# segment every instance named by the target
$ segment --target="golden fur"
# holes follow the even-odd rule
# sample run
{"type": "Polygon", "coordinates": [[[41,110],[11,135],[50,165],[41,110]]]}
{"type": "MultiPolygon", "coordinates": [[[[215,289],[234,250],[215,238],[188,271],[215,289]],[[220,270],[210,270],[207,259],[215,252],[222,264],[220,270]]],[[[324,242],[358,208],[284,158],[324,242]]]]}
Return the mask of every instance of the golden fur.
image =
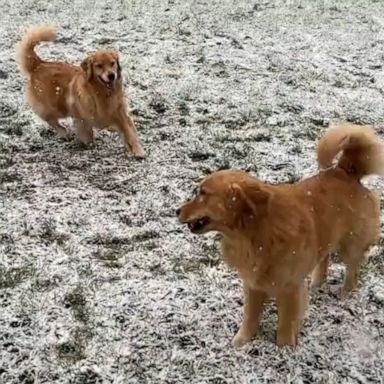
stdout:
{"type": "Polygon", "coordinates": [[[315,176],[295,184],[268,185],[245,172],[233,170],[220,171],[210,175],[201,183],[199,192],[193,199],[182,206],[177,212],[180,222],[188,224],[192,232],[201,234],[210,231],[221,232],[224,258],[228,264],[237,270],[242,278],[245,299],[243,323],[233,340],[234,346],[241,346],[248,342],[257,332],[265,301],[270,297],[276,297],[278,310],[277,345],[295,346],[307,304],[306,278],[312,271],[312,286],[325,282],[330,253],[338,251],[346,266],[346,275],[343,290],[344,294],[352,290],[357,286],[360,267],[367,249],[378,240],[380,227],[380,208],[378,195],[364,187],[360,182],[361,177],[371,173],[384,175],[384,147],[371,127],[344,124],[326,131],[318,146],[318,161],[320,166],[329,168],[321,171],[315,176]],[[335,166],[331,164],[340,151],[341,155],[335,166]]]}
{"type": "Polygon", "coordinates": [[[130,149],[137,157],[145,157],[145,152],[138,139],[135,126],[126,109],[122,87],[121,70],[117,53],[113,51],[99,51],[88,56],[79,66],[63,62],[45,62],[34,51],[35,46],[42,41],[53,41],[56,36],[55,28],[51,26],[36,26],[29,29],[19,45],[17,60],[22,72],[29,80],[27,95],[28,102],[38,115],[55,129],[60,137],[67,138],[67,129],[57,121],[61,118],[71,117],[75,119],[77,137],[86,144],[94,142],[93,128],[102,129],[112,127],[118,130],[122,137],[126,149],[130,149]]]}

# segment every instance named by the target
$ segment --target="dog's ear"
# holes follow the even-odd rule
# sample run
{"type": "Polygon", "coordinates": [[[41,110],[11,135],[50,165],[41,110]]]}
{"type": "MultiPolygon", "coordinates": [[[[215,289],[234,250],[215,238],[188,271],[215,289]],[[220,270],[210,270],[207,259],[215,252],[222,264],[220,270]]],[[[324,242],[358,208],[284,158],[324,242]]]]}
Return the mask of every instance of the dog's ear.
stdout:
{"type": "Polygon", "coordinates": [[[262,187],[259,183],[255,182],[256,183],[245,183],[239,184],[235,183],[230,185],[230,194],[229,198],[232,203],[233,207],[243,219],[251,217],[259,217],[263,216],[266,212],[268,207],[268,202],[271,195],[269,191],[262,187]]]}
{"type": "Polygon", "coordinates": [[[119,59],[117,59],[117,73],[119,80],[121,77],[121,67],[119,59]]]}
{"type": "Polygon", "coordinates": [[[90,80],[92,78],[93,74],[93,61],[91,57],[88,57],[84,59],[81,64],[81,67],[86,74],[87,75],[87,79],[90,80]]]}
{"type": "Polygon", "coordinates": [[[121,67],[120,63],[119,56],[118,52],[114,51],[111,52],[111,53],[113,57],[116,61],[117,67],[117,72],[118,78],[121,78],[121,67]]]}

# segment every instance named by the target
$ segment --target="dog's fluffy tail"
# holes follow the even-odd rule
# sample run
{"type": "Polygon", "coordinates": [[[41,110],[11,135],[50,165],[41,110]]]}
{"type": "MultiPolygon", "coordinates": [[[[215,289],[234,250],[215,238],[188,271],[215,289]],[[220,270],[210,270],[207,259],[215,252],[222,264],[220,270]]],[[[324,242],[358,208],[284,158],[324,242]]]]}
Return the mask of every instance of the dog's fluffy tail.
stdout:
{"type": "Polygon", "coordinates": [[[371,126],[364,126],[348,123],[344,123],[332,128],[328,129],[318,144],[317,152],[319,167],[326,168],[331,166],[334,159],[340,153],[337,166],[342,168],[353,177],[360,180],[363,176],[372,175],[384,175],[384,145],[371,126]]]}
{"type": "Polygon", "coordinates": [[[56,30],[54,26],[50,25],[43,25],[39,26],[34,26],[29,28],[19,44],[17,48],[17,61],[22,72],[25,76],[29,76],[30,74],[42,61],[39,57],[35,52],[34,49],[37,44],[43,41],[51,41],[55,40],[56,36],[56,30]]]}

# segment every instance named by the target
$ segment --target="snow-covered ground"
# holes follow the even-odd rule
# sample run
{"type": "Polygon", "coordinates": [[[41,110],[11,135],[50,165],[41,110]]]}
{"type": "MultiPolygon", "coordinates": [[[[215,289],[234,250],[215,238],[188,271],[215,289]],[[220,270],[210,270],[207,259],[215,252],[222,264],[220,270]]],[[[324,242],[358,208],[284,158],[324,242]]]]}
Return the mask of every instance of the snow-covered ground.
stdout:
{"type": "Polygon", "coordinates": [[[0,13],[0,384],[64,383],[82,384],[103,383],[208,383],[215,384],[298,383],[384,383],[384,269],[381,248],[376,249],[362,274],[360,291],[352,298],[341,303],[336,292],[342,281],[343,267],[334,263],[329,280],[329,287],[313,294],[309,314],[296,351],[278,349],[275,345],[276,312],[273,305],[266,311],[260,336],[240,351],[229,344],[241,320],[241,291],[238,277],[222,263],[216,236],[196,237],[178,224],[173,210],[189,196],[199,179],[211,171],[225,166],[250,169],[267,182],[293,181],[317,171],[314,153],[316,141],[328,124],[342,119],[371,124],[384,133],[384,2],[376,0],[269,1],[221,0],[35,0],[2,0],[0,13]],[[81,61],[89,51],[112,46],[120,51],[127,94],[148,158],[142,162],[124,154],[118,135],[108,132],[99,134],[95,148],[84,148],[73,140],[65,143],[56,138],[51,129],[37,118],[24,101],[25,82],[15,64],[15,45],[27,25],[53,21],[58,26],[58,41],[38,48],[43,58],[81,61]]]}

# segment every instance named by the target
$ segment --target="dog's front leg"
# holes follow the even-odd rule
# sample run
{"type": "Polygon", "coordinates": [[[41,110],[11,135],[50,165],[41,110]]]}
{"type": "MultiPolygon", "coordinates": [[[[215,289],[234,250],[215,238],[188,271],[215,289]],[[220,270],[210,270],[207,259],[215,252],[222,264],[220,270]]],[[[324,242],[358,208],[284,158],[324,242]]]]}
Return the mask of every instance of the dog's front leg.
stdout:
{"type": "Polygon", "coordinates": [[[76,137],[83,143],[87,145],[88,144],[94,143],[94,134],[92,126],[86,121],[82,119],[77,119],[76,122],[76,137]]]}
{"type": "Polygon", "coordinates": [[[302,322],[303,321],[308,304],[308,291],[304,283],[297,286],[289,288],[287,291],[281,292],[277,295],[278,321],[277,340],[278,346],[296,346],[298,340],[298,336],[302,322]]]}
{"type": "Polygon", "coordinates": [[[145,152],[138,138],[137,133],[134,122],[127,112],[122,107],[118,113],[115,123],[119,131],[123,137],[125,147],[127,150],[131,150],[136,157],[143,158],[145,157],[145,152]]]}
{"type": "Polygon", "coordinates": [[[237,348],[241,347],[251,340],[253,336],[255,336],[259,329],[259,325],[265,302],[267,298],[267,294],[262,291],[253,289],[248,286],[244,280],[243,282],[244,299],[243,316],[243,321],[240,328],[235,336],[232,341],[232,345],[237,348]]]}

